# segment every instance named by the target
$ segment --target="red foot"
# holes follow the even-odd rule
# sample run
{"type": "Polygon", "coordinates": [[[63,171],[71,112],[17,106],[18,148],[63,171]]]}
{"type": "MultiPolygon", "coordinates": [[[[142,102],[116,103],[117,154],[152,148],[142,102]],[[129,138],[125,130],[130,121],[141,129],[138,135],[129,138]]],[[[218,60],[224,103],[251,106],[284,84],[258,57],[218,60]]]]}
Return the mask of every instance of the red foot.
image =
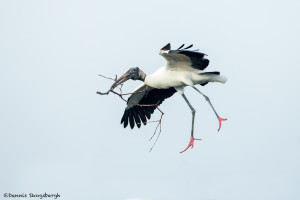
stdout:
{"type": "Polygon", "coordinates": [[[218,131],[219,131],[221,127],[221,123],[222,121],[226,121],[227,119],[222,118],[218,117],[219,123],[219,127],[218,131]]]}
{"type": "Polygon", "coordinates": [[[180,152],[181,153],[185,152],[191,145],[191,148],[193,148],[194,142],[194,140],[202,140],[200,139],[195,139],[193,136],[192,138],[191,136],[190,141],[187,147],[187,148],[180,152]]]}

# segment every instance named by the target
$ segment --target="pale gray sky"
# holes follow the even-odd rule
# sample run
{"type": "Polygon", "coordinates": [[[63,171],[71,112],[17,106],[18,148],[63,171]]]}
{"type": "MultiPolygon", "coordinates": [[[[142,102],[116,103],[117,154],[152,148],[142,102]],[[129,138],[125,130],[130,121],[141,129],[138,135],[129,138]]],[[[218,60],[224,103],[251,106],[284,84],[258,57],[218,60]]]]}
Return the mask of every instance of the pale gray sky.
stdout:
{"type": "MultiPolygon", "coordinates": [[[[6,192],[17,193],[60,193],[63,200],[86,199],[125,200],[131,199],[192,200],[226,200],[239,199],[248,200],[283,199],[296,200],[300,199],[300,168],[299,93],[300,33],[299,18],[300,2],[294,1],[153,1],[147,3],[139,1],[98,1],[94,0],[50,1],[4,1],[0,2],[0,88],[1,92],[0,109],[0,160],[0,196],[6,192]],[[188,145],[190,135],[191,113],[183,99],[177,94],[163,103],[161,109],[165,112],[161,136],[152,152],[148,153],[153,141],[148,141],[155,128],[155,123],[138,129],[123,129],[120,122],[125,105],[116,95],[99,96],[94,92],[107,90],[112,82],[97,76],[101,74],[111,76],[123,74],[128,68],[138,66],[146,73],[151,73],[164,64],[164,59],[158,55],[158,50],[170,41],[174,47],[191,43],[209,56],[210,64],[206,71],[218,70],[229,78],[225,85],[216,83],[200,88],[212,101],[221,117],[229,118],[223,125],[221,132],[217,132],[218,122],[206,101],[192,89],[186,89],[186,95],[196,109],[195,136],[204,140],[195,143],[194,149],[182,154],[178,153],[188,145]]],[[[124,91],[129,92],[141,83],[130,81],[124,85],[124,91]]],[[[154,118],[159,119],[159,112],[154,118]]]]}

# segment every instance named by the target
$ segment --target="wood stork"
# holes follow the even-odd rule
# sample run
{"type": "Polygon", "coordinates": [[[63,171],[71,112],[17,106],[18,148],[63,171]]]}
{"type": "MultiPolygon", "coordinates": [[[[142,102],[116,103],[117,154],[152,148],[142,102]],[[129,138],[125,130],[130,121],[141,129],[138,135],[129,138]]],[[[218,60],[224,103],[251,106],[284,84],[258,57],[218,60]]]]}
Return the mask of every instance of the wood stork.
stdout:
{"type": "Polygon", "coordinates": [[[166,65],[160,68],[151,75],[147,75],[137,67],[130,69],[123,75],[112,85],[111,90],[112,90],[120,84],[130,79],[143,81],[144,83],[134,90],[132,95],[128,99],[124,114],[121,120],[121,124],[126,128],[129,122],[131,128],[134,128],[135,123],[139,129],[142,123],[146,125],[151,116],[156,108],[156,106],[138,106],[143,105],[155,104],[159,105],[166,99],[172,96],[176,91],[180,94],[186,102],[190,108],[192,113],[192,124],[190,141],[188,145],[181,153],[194,146],[194,140],[202,140],[200,139],[195,139],[193,135],[194,133],[194,128],[195,110],[190,103],[184,93],[184,88],[189,85],[202,95],[203,95],[210,105],[219,121],[219,131],[221,127],[221,122],[227,119],[220,118],[210,101],[208,97],[198,90],[195,85],[199,84],[203,86],[210,82],[216,82],[225,83],[227,79],[218,72],[202,72],[209,64],[209,60],[205,58],[205,54],[200,52],[189,50],[194,45],[191,45],[183,49],[184,45],[182,45],[176,50],[171,50],[171,45],[169,43],[159,51],[159,54],[165,58],[167,62],[166,65]]]}

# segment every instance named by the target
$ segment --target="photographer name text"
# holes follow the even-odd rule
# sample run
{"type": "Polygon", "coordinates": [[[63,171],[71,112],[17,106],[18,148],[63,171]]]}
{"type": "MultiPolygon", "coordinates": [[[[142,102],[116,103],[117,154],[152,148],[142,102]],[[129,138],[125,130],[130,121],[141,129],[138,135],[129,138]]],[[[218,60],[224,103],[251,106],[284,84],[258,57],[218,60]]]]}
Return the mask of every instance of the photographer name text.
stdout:
{"type": "Polygon", "coordinates": [[[29,194],[27,193],[13,194],[15,193],[4,193],[3,196],[5,198],[35,198],[42,199],[51,198],[55,199],[60,198],[60,194],[56,193],[57,194],[49,194],[45,192],[45,193],[40,194],[30,193],[29,194]]]}

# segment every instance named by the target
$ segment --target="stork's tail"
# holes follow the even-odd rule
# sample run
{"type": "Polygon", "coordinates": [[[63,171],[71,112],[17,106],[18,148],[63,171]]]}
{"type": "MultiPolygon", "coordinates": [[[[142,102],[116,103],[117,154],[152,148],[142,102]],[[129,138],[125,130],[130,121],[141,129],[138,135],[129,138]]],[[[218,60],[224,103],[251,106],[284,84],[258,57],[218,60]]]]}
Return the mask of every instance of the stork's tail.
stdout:
{"type": "Polygon", "coordinates": [[[209,78],[208,82],[205,82],[199,85],[205,86],[203,85],[205,85],[209,82],[219,82],[224,84],[225,82],[226,84],[227,78],[224,76],[219,74],[221,73],[216,71],[214,72],[205,72],[200,74],[203,75],[208,75],[209,77],[209,78]]]}
{"type": "Polygon", "coordinates": [[[224,84],[225,83],[227,82],[227,77],[223,76],[224,75],[220,75],[217,77],[217,81],[224,84]]]}

